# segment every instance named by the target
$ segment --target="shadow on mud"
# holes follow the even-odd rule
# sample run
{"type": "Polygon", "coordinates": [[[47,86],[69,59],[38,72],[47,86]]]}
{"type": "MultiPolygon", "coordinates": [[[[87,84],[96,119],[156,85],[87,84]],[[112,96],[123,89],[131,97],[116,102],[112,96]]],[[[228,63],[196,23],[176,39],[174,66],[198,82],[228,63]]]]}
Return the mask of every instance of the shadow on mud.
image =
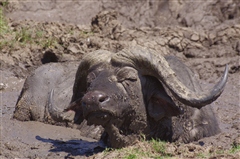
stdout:
{"type": "Polygon", "coordinates": [[[65,157],[72,156],[90,156],[96,153],[104,151],[106,147],[102,141],[94,142],[90,142],[85,140],[79,139],[81,140],[70,140],[66,141],[50,139],[43,138],[39,136],[36,136],[36,139],[42,142],[47,143],[51,143],[52,145],[50,150],[48,151],[51,152],[65,152],[69,154],[65,157]]]}

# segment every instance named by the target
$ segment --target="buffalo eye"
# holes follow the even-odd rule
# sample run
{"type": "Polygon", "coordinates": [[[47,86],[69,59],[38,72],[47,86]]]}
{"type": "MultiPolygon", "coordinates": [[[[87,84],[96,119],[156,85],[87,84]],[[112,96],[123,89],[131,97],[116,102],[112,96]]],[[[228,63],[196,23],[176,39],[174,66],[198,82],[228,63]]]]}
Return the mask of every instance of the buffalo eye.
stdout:
{"type": "Polygon", "coordinates": [[[96,77],[95,73],[93,72],[92,72],[88,74],[87,79],[87,81],[88,87],[96,77]]]}
{"type": "Polygon", "coordinates": [[[130,67],[125,67],[121,69],[117,72],[117,78],[118,82],[122,82],[122,81],[126,80],[133,81],[131,82],[137,81],[138,74],[137,70],[134,69],[130,67]]]}

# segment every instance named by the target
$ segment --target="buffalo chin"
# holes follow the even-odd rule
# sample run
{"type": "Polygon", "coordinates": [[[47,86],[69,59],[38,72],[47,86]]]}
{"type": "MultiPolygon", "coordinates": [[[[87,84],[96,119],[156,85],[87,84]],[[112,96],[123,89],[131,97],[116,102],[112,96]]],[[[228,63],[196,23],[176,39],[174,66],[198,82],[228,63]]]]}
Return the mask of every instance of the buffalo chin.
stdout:
{"type": "Polygon", "coordinates": [[[87,120],[87,124],[90,125],[102,125],[102,126],[106,124],[110,119],[112,115],[111,114],[111,113],[99,111],[95,111],[97,112],[92,112],[87,115],[85,119],[87,120]]]}

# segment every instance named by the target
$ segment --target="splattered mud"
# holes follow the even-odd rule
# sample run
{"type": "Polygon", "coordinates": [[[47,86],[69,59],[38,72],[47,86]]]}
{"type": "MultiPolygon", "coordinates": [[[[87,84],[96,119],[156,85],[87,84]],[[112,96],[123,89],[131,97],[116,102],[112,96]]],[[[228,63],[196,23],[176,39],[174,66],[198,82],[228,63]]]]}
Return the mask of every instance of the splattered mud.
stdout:
{"type": "MultiPolygon", "coordinates": [[[[240,158],[240,152],[232,153],[226,153],[234,145],[240,145],[240,70],[240,4],[238,0],[227,1],[223,0],[199,1],[178,1],[174,0],[164,1],[123,1],[119,0],[113,1],[58,1],[44,1],[34,2],[12,0],[0,2],[9,30],[5,31],[1,27],[0,42],[1,53],[0,63],[1,67],[0,89],[1,119],[0,158],[86,158],[125,158],[123,151],[100,152],[104,150],[104,144],[93,139],[80,136],[79,130],[67,127],[56,126],[35,121],[22,122],[12,118],[16,103],[25,79],[36,67],[49,62],[57,62],[81,60],[83,54],[99,49],[104,49],[116,52],[131,45],[139,45],[146,46],[166,54],[173,54],[180,58],[198,74],[205,89],[210,88],[220,77],[227,63],[229,67],[229,76],[227,85],[221,97],[212,104],[219,121],[221,133],[190,144],[182,145],[167,143],[166,151],[170,156],[178,158],[240,158]]],[[[127,149],[145,149],[149,151],[149,143],[141,142],[127,149]]],[[[146,156],[142,158],[152,158],[146,156]]]]}

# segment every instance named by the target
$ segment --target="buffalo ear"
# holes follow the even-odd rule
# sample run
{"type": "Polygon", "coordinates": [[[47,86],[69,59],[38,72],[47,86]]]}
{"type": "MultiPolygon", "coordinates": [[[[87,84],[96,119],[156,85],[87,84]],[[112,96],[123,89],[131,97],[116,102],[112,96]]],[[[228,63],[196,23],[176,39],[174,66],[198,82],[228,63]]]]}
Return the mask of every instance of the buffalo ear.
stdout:
{"type": "Polygon", "coordinates": [[[147,108],[149,116],[153,118],[155,121],[159,121],[160,120],[164,117],[167,117],[176,116],[180,114],[182,114],[180,108],[176,106],[174,102],[172,100],[166,93],[165,91],[160,91],[162,92],[158,92],[153,95],[152,96],[149,101],[148,104],[147,108]]]}

